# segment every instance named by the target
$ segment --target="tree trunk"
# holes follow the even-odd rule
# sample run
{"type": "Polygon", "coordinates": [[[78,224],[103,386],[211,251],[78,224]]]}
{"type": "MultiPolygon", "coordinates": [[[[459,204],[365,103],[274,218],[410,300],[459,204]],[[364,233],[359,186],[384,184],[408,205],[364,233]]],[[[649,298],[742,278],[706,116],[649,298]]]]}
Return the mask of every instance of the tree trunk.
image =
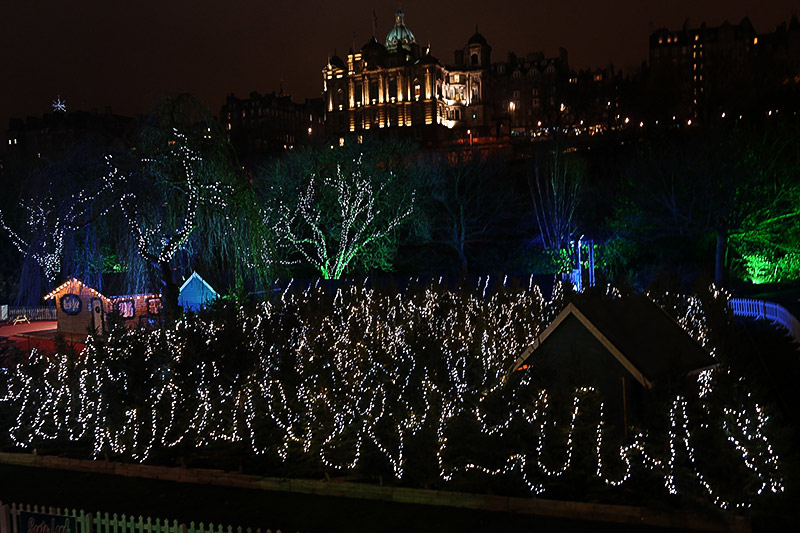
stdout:
{"type": "Polygon", "coordinates": [[[721,285],[723,281],[724,275],[725,260],[727,247],[727,234],[725,228],[718,228],[716,232],[717,239],[716,243],[715,266],[715,272],[714,281],[716,285],[721,285]]]}
{"type": "Polygon", "coordinates": [[[162,285],[162,295],[161,295],[163,315],[167,325],[174,324],[180,316],[180,311],[178,302],[179,298],[179,289],[174,280],[172,270],[168,261],[161,261],[160,265],[162,285]]]}

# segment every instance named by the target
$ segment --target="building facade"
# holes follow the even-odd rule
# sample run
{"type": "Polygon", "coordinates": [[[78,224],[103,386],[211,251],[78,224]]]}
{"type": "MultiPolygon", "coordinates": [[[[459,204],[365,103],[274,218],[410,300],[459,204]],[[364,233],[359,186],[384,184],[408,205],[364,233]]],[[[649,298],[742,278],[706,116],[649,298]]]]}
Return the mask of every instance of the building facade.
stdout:
{"type": "Polygon", "coordinates": [[[574,73],[570,68],[566,49],[561,48],[557,57],[547,57],[539,51],[518,57],[511,52],[505,61],[492,62],[492,48],[477,28],[462,48],[455,50],[452,63],[445,64],[431,54],[429,46],[421,47],[406,24],[404,12],[397,10],[393,26],[382,43],[375,36],[357,51],[351,50],[343,60],[334,53],[322,70],[325,120],[328,133],[339,137],[342,143],[346,135],[402,135],[431,146],[503,143],[534,140],[548,135],[556,129],[580,134],[601,131],[609,125],[609,117],[616,117],[618,80],[613,71],[599,70],[584,84],[586,76],[574,73]]]}
{"type": "Polygon", "coordinates": [[[295,103],[289,94],[285,94],[281,88],[280,93],[261,94],[253,91],[248,98],[238,98],[233,94],[229,94],[220,112],[220,119],[229,141],[243,160],[273,154],[305,144],[323,136],[323,124],[322,101],[318,99],[307,99],[302,103],[295,103]]]}
{"type": "Polygon", "coordinates": [[[382,44],[374,35],[359,51],[350,50],[345,60],[333,54],[322,71],[326,126],[331,134],[400,133],[422,142],[438,143],[462,139],[466,134],[476,138],[491,133],[493,116],[487,110],[485,99],[491,68],[491,48],[477,30],[463,49],[456,51],[454,65],[447,66],[431,54],[430,47],[420,47],[410,29],[406,26],[404,12],[397,10],[394,25],[382,44]]]}
{"type": "Polygon", "coordinates": [[[704,24],[692,29],[686,23],[680,30],[658,29],[650,35],[649,46],[651,77],[648,92],[662,102],[662,119],[669,119],[671,114],[679,121],[699,119],[707,120],[712,119],[768,112],[783,107],[780,102],[791,104],[800,86],[800,24],[795,15],[788,25],[784,23],[772,33],[758,34],[747,16],[736,25],[725,22],[719,26],[711,27],[704,24]]]}

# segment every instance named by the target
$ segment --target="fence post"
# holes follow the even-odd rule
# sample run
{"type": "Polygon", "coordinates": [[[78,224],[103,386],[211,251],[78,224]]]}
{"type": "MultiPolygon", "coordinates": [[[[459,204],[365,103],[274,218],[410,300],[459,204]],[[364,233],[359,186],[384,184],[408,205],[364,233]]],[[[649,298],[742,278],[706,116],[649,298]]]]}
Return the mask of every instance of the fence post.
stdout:
{"type": "Polygon", "coordinates": [[[12,533],[18,533],[18,518],[21,507],[19,504],[12,504],[10,516],[11,529],[12,533]]]}
{"type": "Polygon", "coordinates": [[[8,506],[4,504],[0,500],[0,533],[11,533],[10,529],[8,524],[10,516],[8,506]]]}
{"type": "Polygon", "coordinates": [[[81,533],[90,533],[89,529],[86,522],[86,517],[83,510],[73,510],[76,514],[76,522],[80,524],[81,533]]]}

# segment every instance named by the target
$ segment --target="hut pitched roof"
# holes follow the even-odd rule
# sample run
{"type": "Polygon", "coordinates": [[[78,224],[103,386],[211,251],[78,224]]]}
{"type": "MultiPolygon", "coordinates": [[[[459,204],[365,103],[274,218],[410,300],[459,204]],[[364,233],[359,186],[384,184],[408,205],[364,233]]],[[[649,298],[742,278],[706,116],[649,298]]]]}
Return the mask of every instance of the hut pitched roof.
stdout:
{"type": "Polygon", "coordinates": [[[615,299],[588,298],[569,304],[516,361],[512,369],[517,369],[555,334],[560,326],[571,317],[575,319],[598,340],[611,355],[645,387],[650,388],[655,381],[671,376],[687,374],[714,366],[715,362],[704,348],[698,343],[655,303],[645,296],[629,296],[615,299]]]}

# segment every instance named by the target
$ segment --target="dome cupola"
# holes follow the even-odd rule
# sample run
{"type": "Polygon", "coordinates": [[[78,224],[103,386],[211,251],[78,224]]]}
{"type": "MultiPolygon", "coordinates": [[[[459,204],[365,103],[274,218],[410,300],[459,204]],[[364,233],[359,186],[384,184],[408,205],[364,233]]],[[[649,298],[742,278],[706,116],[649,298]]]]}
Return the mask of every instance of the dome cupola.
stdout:
{"type": "Polygon", "coordinates": [[[389,52],[395,52],[399,47],[411,51],[411,44],[415,43],[415,37],[405,24],[404,19],[404,14],[402,10],[398,9],[395,15],[395,24],[394,26],[387,36],[385,44],[386,48],[389,52]]]}

